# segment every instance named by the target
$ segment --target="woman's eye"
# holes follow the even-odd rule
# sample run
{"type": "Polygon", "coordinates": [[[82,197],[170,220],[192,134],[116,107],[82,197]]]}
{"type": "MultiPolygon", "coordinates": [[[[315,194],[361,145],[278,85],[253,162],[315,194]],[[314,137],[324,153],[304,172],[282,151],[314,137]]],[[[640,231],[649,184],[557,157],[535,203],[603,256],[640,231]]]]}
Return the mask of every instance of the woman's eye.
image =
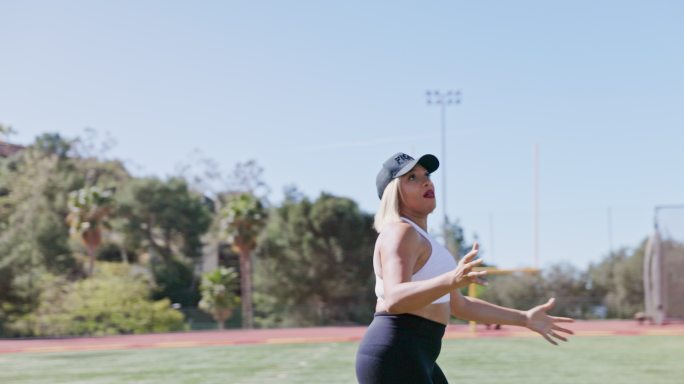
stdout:
{"type": "Polygon", "coordinates": [[[410,181],[415,180],[415,175],[411,174],[410,176],[409,174],[408,180],[410,181]]]}

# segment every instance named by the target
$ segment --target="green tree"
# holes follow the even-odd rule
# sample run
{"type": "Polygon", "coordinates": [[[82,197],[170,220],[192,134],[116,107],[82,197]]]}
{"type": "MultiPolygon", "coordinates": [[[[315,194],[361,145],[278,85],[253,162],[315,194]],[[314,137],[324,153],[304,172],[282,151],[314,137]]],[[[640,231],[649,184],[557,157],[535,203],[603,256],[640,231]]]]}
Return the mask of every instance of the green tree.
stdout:
{"type": "Polygon", "coordinates": [[[10,158],[0,159],[0,324],[10,323],[17,317],[29,312],[35,308],[41,287],[39,283],[40,276],[47,273],[60,275],[75,273],[77,265],[68,244],[68,227],[64,219],[67,212],[67,192],[82,186],[75,161],[66,157],[70,143],[57,135],[45,135],[38,138],[35,143],[10,158]]]}
{"type": "Polygon", "coordinates": [[[645,239],[635,250],[624,248],[612,253],[599,263],[590,265],[588,270],[589,280],[589,285],[594,295],[600,296],[606,308],[608,317],[632,318],[636,312],[644,311],[643,265],[646,241],[645,239]]]}
{"type": "Polygon", "coordinates": [[[149,299],[152,283],[143,271],[126,264],[102,262],[91,278],[70,282],[62,277],[45,276],[43,282],[45,286],[40,297],[40,304],[35,311],[21,318],[12,325],[11,329],[15,334],[27,336],[102,335],[176,331],[185,329],[182,313],[172,308],[169,299],[154,301],[149,299]]]}
{"type": "Polygon", "coordinates": [[[372,316],[374,304],[372,256],[376,235],[372,228],[372,215],[361,212],[355,201],[323,193],[314,202],[291,192],[285,202],[272,213],[255,255],[255,290],[257,294],[259,318],[262,325],[273,326],[299,326],[323,324],[366,323],[372,316]]]}
{"type": "Polygon", "coordinates": [[[127,243],[137,248],[146,248],[151,250],[165,261],[169,261],[175,255],[181,255],[193,259],[198,259],[201,255],[201,237],[208,229],[211,218],[211,214],[205,199],[200,195],[190,190],[183,179],[173,178],[167,181],[151,178],[133,180],[125,186],[121,193],[117,193],[118,214],[125,219],[125,223],[121,229],[125,234],[127,243]]]}
{"type": "Polygon", "coordinates": [[[219,329],[223,330],[225,321],[231,317],[234,308],[240,303],[240,299],[235,293],[237,287],[238,277],[236,272],[231,268],[219,267],[212,271],[204,274],[200,288],[202,298],[199,303],[199,308],[211,315],[217,323],[219,329]]]}
{"type": "Polygon", "coordinates": [[[252,275],[252,251],[257,247],[257,240],[267,220],[267,211],[261,200],[251,193],[244,192],[231,195],[219,211],[219,225],[227,240],[239,255],[240,275],[240,288],[242,307],[242,320],[243,328],[253,328],[252,275]]]}
{"type": "Polygon", "coordinates": [[[201,236],[208,230],[211,220],[211,213],[206,198],[190,190],[184,180],[176,178],[165,181],[151,178],[133,180],[117,193],[117,213],[121,221],[115,225],[124,239],[122,246],[126,249],[142,250],[140,254],[149,253],[149,260],[158,288],[157,298],[166,297],[185,306],[197,305],[198,297],[193,263],[199,263],[202,245],[201,236]]]}
{"type": "Polygon", "coordinates": [[[493,275],[488,278],[489,284],[481,290],[481,298],[499,305],[521,309],[528,309],[546,301],[552,297],[556,297],[556,304],[553,310],[554,314],[579,318],[585,318],[590,316],[592,310],[599,301],[591,295],[587,288],[587,279],[586,274],[568,263],[559,263],[550,266],[539,274],[531,274],[519,272],[508,275],[493,275]]]}
{"type": "Polygon", "coordinates": [[[59,133],[46,133],[37,137],[35,141],[31,146],[33,150],[30,154],[36,154],[40,156],[50,156],[65,160],[73,153],[73,145],[75,140],[64,139],[59,133]]]}
{"type": "Polygon", "coordinates": [[[593,316],[592,312],[595,307],[600,304],[600,299],[591,293],[588,287],[588,276],[586,272],[579,269],[568,263],[558,263],[551,266],[543,272],[546,295],[548,295],[540,301],[546,300],[550,297],[556,297],[556,302],[554,309],[554,313],[575,318],[585,318],[593,316]]]}
{"type": "Polygon", "coordinates": [[[521,273],[516,273],[509,275],[505,275],[491,276],[487,278],[489,284],[482,292],[481,299],[500,305],[520,309],[528,309],[548,300],[548,292],[546,292],[545,281],[542,275],[538,274],[533,275],[521,273]]]}
{"type": "Polygon", "coordinates": [[[77,236],[81,239],[87,250],[88,256],[88,275],[92,275],[94,270],[96,252],[102,241],[102,231],[106,228],[110,228],[106,218],[112,213],[114,199],[112,190],[108,190],[102,189],[96,186],[92,186],[73,191],[69,195],[69,213],[67,216],[67,221],[70,225],[70,233],[77,236]]]}
{"type": "Polygon", "coordinates": [[[74,140],[65,139],[58,134],[43,134],[23,150],[8,158],[0,159],[0,322],[8,322],[33,310],[41,290],[40,277],[46,274],[75,277],[82,273],[69,243],[69,227],[65,219],[69,212],[68,204],[69,192],[83,188],[86,184],[95,186],[115,185],[128,179],[128,174],[119,161],[103,162],[93,158],[83,158],[74,148],[74,140]]]}
{"type": "Polygon", "coordinates": [[[0,124],[0,136],[4,136],[6,141],[8,140],[10,136],[15,134],[17,133],[11,126],[0,124]]]}
{"type": "MultiPolygon", "coordinates": [[[[460,258],[466,255],[472,249],[472,244],[466,242],[463,228],[461,226],[458,220],[454,222],[447,221],[446,230],[446,244],[447,248],[454,256],[456,260],[460,260],[460,258]]],[[[482,252],[480,252],[480,257],[482,257],[482,252]]],[[[475,239],[477,240],[477,235],[475,235],[475,239]]]]}

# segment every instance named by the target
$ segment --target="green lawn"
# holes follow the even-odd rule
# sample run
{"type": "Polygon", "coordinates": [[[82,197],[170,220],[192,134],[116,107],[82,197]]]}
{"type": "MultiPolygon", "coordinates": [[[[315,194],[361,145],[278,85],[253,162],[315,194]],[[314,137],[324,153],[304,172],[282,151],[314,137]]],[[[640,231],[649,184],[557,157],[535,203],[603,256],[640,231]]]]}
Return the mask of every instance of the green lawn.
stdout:
{"type": "MultiPolygon", "coordinates": [[[[0,383],[228,383],[232,384],[299,383],[355,383],[354,370],[354,356],[358,343],[331,343],[327,344],[261,345],[196,348],[0,355],[0,383]]],[[[439,363],[452,383],[529,383],[637,383],[659,384],[684,382],[684,337],[666,336],[621,337],[587,337],[575,338],[560,347],[555,347],[538,338],[523,338],[452,340],[445,341],[439,363]]]]}

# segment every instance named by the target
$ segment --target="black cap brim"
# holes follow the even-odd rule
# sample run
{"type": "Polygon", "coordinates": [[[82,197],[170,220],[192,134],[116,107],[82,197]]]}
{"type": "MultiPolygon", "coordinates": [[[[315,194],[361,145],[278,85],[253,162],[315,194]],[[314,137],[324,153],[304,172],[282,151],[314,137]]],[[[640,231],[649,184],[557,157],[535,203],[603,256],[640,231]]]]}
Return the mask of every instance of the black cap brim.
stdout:
{"type": "Polygon", "coordinates": [[[394,177],[399,177],[404,175],[414,168],[416,165],[420,165],[424,168],[431,174],[439,168],[439,161],[435,155],[427,154],[422,156],[418,159],[410,162],[405,165],[394,177]]]}

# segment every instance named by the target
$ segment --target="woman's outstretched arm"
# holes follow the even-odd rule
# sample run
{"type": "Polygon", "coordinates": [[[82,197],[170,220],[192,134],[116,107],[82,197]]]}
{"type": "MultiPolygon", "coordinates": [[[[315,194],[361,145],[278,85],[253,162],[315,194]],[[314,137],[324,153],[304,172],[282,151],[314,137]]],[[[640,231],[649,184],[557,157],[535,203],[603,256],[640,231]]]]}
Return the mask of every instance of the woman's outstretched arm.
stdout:
{"type": "Polygon", "coordinates": [[[553,308],[555,301],[553,298],[546,303],[525,311],[500,306],[475,298],[465,297],[458,291],[451,291],[451,312],[453,316],[466,320],[490,324],[498,324],[520,326],[526,327],[538,333],[551,343],[557,345],[555,338],[564,341],[568,340],[557,332],[563,332],[569,334],[574,334],[571,330],[561,327],[556,323],[574,322],[572,318],[550,316],[546,312],[553,308]]]}

